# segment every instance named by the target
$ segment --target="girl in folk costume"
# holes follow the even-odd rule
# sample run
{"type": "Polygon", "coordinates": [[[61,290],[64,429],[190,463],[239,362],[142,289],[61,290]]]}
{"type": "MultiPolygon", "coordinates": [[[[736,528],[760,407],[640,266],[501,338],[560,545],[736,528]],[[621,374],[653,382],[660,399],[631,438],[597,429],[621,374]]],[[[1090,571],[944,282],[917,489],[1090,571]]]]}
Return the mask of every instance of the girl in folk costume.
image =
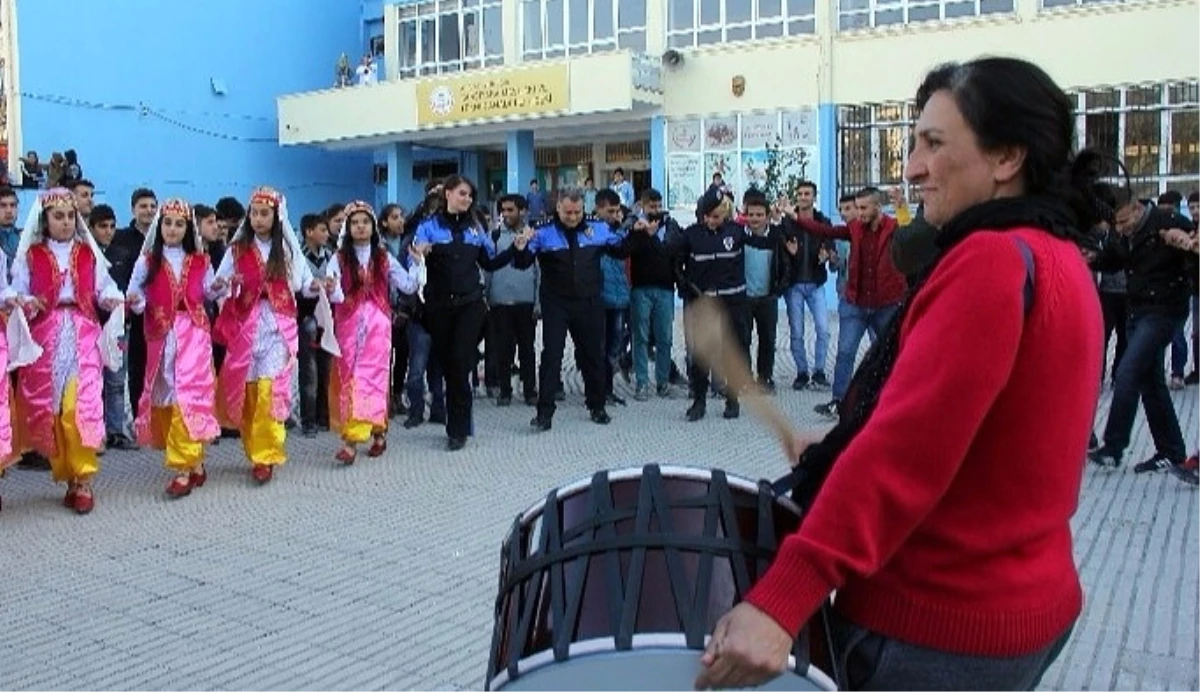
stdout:
{"type": "Polygon", "coordinates": [[[274,467],[286,463],[284,422],[291,412],[291,378],[297,364],[298,338],[296,292],[315,298],[320,288],[302,254],[298,238],[288,218],[286,202],[281,192],[263,186],[252,194],[246,218],[234,236],[215,276],[230,285],[230,295],[223,305],[214,327],[214,338],[228,348],[217,382],[217,419],[223,427],[240,429],[244,449],[252,467],[252,477],[261,484],[272,480],[274,467]]]}
{"type": "Polygon", "coordinates": [[[16,295],[9,285],[8,272],[0,268],[0,319],[0,375],[3,379],[0,383],[0,479],[4,476],[6,469],[20,458],[14,451],[14,443],[10,394],[10,381],[8,376],[9,358],[9,345],[7,337],[7,322],[4,318],[17,304],[16,295]]]}
{"type": "Polygon", "coordinates": [[[211,341],[205,301],[219,298],[227,282],[216,279],[208,256],[203,249],[190,205],[180,198],[164,201],[133,270],[126,301],[134,312],[145,315],[144,326],[147,349],[145,384],[137,410],[135,426],[138,442],[165,451],[165,466],[177,474],[165,490],[171,497],[182,497],[205,484],[204,445],[220,435],[213,398],[215,387],[211,341]]]}
{"type": "Polygon", "coordinates": [[[377,220],[371,207],[357,200],[346,207],[335,262],[331,264],[331,277],[338,283],[330,300],[336,303],[334,331],[341,354],[335,361],[329,389],[332,428],[340,432],[344,444],[335,457],[346,465],[354,463],[358,445],[372,439],[367,455],[376,458],[385,452],[389,395],[392,326],[391,321],[390,286],[406,294],[416,293],[419,287],[420,253],[410,250],[413,261],[407,269],[383,247],[377,220]]]}
{"type": "Polygon", "coordinates": [[[41,193],[27,218],[12,270],[12,286],[29,319],[32,339],[44,350],[39,358],[19,371],[17,390],[18,406],[26,428],[23,438],[33,449],[49,457],[53,480],[69,484],[63,504],[81,514],[89,513],[95,505],[91,481],[100,468],[96,457],[105,437],[102,396],[101,326],[97,307],[110,312],[121,307],[122,295],[108,273],[109,265],[76,210],[75,200],[70,191],[59,188],[41,193]]]}

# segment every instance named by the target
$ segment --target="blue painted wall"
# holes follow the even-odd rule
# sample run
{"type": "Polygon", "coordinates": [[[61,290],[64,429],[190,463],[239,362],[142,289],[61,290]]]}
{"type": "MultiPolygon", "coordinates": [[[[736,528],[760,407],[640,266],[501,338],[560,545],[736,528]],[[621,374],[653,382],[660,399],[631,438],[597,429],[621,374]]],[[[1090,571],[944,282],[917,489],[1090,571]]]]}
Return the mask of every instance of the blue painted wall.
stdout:
{"type": "Polygon", "coordinates": [[[163,2],[159,0],[17,0],[23,150],[37,150],[42,161],[48,161],[52,152],[75,148],[86,176],[97,184],[99,197],[114,206],[122,223],[128,222],[130,192],[141,185],[155,189],[161,199],[172,194],[211,204],[226,194],[245,200],[253,186],[270,183],[287,193],[293,215],[318,210],[333,202],[369,198],[373,193],[371,153],[329,153],[314,148],[280,147],[277,142],[276,96],[331,87],[337,58],[344,50],[355,62],[364,50],[364,17],[370,4],[352,0],[206,0],[202,2],[163,2]],[[226,95],[214,95],[211,80],[223,82],[226,95]]]}

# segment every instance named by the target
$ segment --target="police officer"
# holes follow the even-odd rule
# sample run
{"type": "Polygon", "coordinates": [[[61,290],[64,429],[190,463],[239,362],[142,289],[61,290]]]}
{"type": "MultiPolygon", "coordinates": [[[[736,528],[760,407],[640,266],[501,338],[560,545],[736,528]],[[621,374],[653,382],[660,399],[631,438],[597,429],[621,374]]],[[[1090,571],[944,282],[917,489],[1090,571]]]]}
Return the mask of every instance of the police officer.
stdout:
{"type": "MultiPolygon", "coordinates": [[[[684,290],[692,300],[702,295],[715,297],[724,304],[744,355],[748,361],[750,339],[746,285],[744,247],[748,245],[763,250],[774,250],[778,244],[775,236],[750,234],[731,221],[732,206],[723,201],[719,192],[710,189],[700,200],[697,211],[698,221],[680,234],[669,236],[666,241],[667,252],[681,264],[684,290]]],[[[686,414],[688,421],[697,421],[705,417],[710,368],[693,359],[689,367],[693,402],[686,414]]],[[[736,418],[741,414],[736,391],[727,391],[724,418],[736,418]]]]}
{"type": "Polygon", "coordinates": [[[583,218],[583,193],[575,187],[560,191],[555,214],[551,221],[527,233],[524,249],[519,246],[513,264],[518,268],[531,267],[536,258],[541,274],[540,295],[543,349],[539,373],[537,414],[530,423],[538,431],[550,430],[556,409],[555,392],[561,369],[566,337],[569,332],[575,347],[576,358],[584,379],[585,400],[592,422],[606,425],[611,419],[605,408],[604,363],[605,309],[601,294],[602,284],[601,256],[605,254],[616,257],[628,256],[628,238],[613,233],[604,221],[583,218]]]}

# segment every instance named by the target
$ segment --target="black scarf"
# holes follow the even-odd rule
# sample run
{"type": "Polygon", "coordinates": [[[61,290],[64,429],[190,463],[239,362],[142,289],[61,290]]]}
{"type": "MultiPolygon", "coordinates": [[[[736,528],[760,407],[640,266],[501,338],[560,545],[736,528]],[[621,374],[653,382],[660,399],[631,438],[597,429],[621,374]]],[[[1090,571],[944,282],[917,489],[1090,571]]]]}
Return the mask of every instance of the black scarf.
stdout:
{"type": "Polygon", "coordinates": [[[937,257],[917,276],[885,331],[879,335],[856,370],[846,395],[839,405],[839,422],[822,441],[809,447],[800,460],[793,498],[804,508],[810,507],[834,463],[858,433],[867,424],[899,354],[900,328],[913,300],[948,252],[972,233],[979,230],[1004,231],[1016,228],[1037,228],[1057,236],[1080,242],[1083,238],[1075,229],[1075,217],[1066,203],[1052,197],[1019,197],[992,200],[972,207],[959,214],[940,229],[936,239],[939,250],[937,257]]]}

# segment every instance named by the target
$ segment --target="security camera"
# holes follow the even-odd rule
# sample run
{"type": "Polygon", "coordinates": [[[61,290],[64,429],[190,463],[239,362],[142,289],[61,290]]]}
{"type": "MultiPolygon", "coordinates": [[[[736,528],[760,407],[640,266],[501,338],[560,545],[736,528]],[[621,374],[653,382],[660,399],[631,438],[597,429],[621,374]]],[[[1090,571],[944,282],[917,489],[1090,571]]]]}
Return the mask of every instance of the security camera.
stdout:
{"type": "Polygon", "coordinates": [[[684,61],[683,55],[678,50],[670,49],[663,53],[662,58],[663,65],[669,68],[675,68],[681,65],[684,61]]]}

